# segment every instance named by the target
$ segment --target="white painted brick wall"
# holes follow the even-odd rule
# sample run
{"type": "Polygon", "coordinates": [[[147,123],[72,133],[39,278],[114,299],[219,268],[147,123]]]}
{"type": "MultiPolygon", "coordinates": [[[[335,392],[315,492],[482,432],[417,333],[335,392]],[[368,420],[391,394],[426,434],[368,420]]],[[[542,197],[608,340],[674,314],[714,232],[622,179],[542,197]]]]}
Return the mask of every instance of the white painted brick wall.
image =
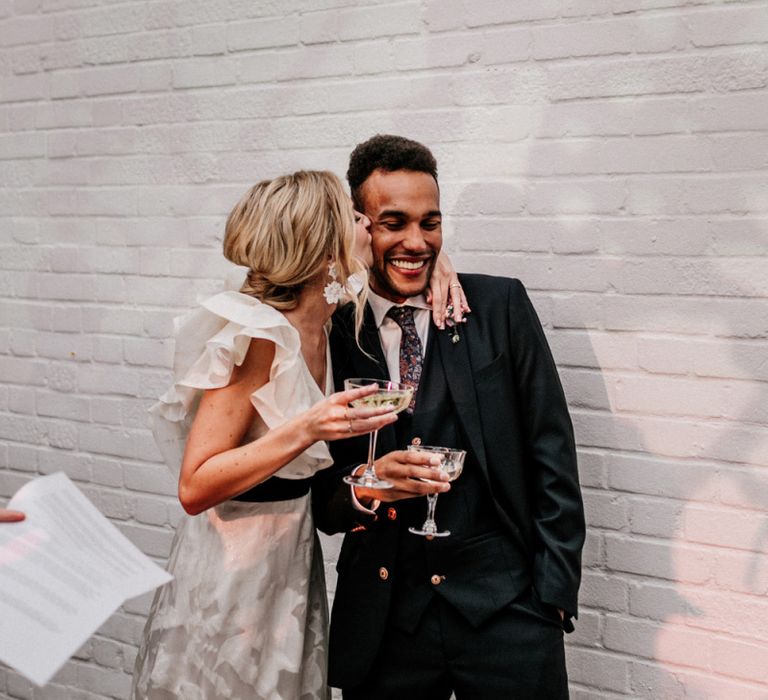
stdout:
{"type": "MultiPolygon", "coordinates": [[[[219,286],[228,269],[218,253],[225,214],[242,191],[255,180],[301,167],[334,169],[341,176],[353,144],[378,131],[403,133],[431,144],[440,161],[448,249],[460,269],[520,277],[527,284],[549,335],[574,415],[590,532],[586,546],[582,616],[568,646],[573,698],[766,698],[768,693],[768,411],[766,404],[768,336],[768,8],[763,0],[293,0],[246,2],[238,0],[7,0],[0,9],[0,500],[31,478],[63,469],[143,551],[163,562],[180,512],[170,480],[146,427],[144,410],[169,382],[171,318],[219,286]]],[[[126,603],[42,691],[9,670],[0,668],[0,698],[124,699],[150,596],[126,603]]],[[[338,541],[326,542],[330,579],[338,541]]]]}

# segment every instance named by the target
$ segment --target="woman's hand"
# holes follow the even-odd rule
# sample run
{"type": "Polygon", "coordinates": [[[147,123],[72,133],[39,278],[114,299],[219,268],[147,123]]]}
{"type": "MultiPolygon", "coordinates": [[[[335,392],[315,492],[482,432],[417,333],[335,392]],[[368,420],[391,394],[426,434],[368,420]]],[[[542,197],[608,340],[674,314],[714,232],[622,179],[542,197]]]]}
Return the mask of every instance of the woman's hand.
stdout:
{"type": "Polygon", "coordinates": [[[464,321],[464,314],[471,312],[456,272],[448,256],[442,250],[437,258],[426,295],[427,302],[432,305],[433,321],[438,328],[445,329],[446,319],[450,317],[454,323],[460,323],[464,321]]]}
{"type": "Polygon", "coordinates": [[[16,522],[21,521],[25,519],[25,514],[19,511],[10,510],[2,508],[0,508],[0,522],[16,522]]]}
{"type": "Polygon", "coordinates": [[[316,404],[304,414],[305,423],[312,442],[343,439],[367,434],[396,421],[398,416],[387,407],[349,407],[348,403],[378,392],[378,386],[372,385],[351,390],[338,392],[316,404]]]}

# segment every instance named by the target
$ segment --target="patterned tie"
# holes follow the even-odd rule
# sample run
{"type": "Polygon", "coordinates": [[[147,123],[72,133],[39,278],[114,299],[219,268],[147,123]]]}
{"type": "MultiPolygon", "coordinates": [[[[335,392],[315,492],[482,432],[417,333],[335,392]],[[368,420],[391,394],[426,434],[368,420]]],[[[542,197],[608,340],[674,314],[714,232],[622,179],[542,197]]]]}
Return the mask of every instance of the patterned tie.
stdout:
{"type": "Polygon", "coordinates": [[[414,318],[414,309],[410,306],[392,306],[387,315],[395,321],[401,329],[400,356],[399,362],[400,368],[400,382],[413,387],[414,393],[410,404],[406,410],[409,414],[414,412],[416,394],[422,372],[422,344],[416,329],[414,318]]]}

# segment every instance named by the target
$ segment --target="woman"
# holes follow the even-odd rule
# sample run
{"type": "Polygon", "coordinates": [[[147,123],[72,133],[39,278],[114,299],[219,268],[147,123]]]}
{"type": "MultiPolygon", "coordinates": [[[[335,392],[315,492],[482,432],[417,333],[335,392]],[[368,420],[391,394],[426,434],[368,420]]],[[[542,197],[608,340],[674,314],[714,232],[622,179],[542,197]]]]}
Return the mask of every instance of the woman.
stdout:
{"type": "MultiPolygon", "coordinates": [[[[282,698],[286,700],[329,697],[325,681],[327,613],[321,553],[314,533],[308,494],[310,476],[332,463],[325,441],[365,434],[396,420],[396,416],[381,409],[348,408],[348,403],[373,389],[333,393],[326,327],[343,290],[371,253],[365,218],[356,229],[350,204],[337,177],[327,172],[300,172],[255,185],[234,208],[227,221],[224,244],[226,258],[250,269],[241,291],[218,294],[181,320],[177,328],[175,384],[153,408],[157,441],[169,466],[180,463],[179,498],[187,513],[198,517],[184,519],[178,529],[168,566],[176,579],[156,593],[136,664],[132,697],[141,699],[282,698]]],[[[361,317],[365,288],[360,295],[351,295],[361,317]]]]}

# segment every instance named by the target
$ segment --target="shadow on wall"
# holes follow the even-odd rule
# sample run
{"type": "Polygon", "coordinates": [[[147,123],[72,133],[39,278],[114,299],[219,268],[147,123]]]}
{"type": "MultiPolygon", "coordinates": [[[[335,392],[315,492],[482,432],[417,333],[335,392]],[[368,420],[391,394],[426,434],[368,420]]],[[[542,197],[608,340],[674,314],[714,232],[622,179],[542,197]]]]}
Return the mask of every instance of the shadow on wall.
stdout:
{"type": "MultiPolygon", "coordinates": [[[[675,217],[643,219],[630,227],[639,238],[614,237],[612,218],[532,220],[518,217],[519,186],[507,181],[474,182],[461,191],[454,206],[458,249],[481,250],[480,255],[455,254],[462,269],[520,277],[527,285],[548,332],[574,416],[590,534],[585,552],[584,613],[569,644],[569,672],[577,689],[601,689],[628,697],[726,697],[737,689],[741,697],[763,697],[761,653],[765,654],[764,602],[754,597],[768,593],[768,519],[759,515],[768,501],[768,481],[757,472],[765,464],[768,412],[760,388],[768,377],[764,354],[768,315],[759,305],[768,288],[757,266],[739,278],[724,274],[716,259],[684,257],[692,252],[680,244],[675,217]],[[642,259],[633,257],[656,244],[658,252],[642,259]]],[[[697,256],[716,255],[733,243],[733,231],[721,231],[715,221],[699,239],[697,256]]],[[[757,246],[765,237],[765,222],[739,222],[741,246],[757,246]]],[[[599,210],[600,205],[582,201],[582,211],[599,210]]]]}
{"type": "MultiPolygon", "coordinates": [[[[654,310],[657,323],[635,318],[623,308],[625,329],[633,325],[640,376],[623,377],[621,371],[604,373],[609,396],[609,416],[578,412],[577,429],[582,444],[595,452],[602,463],[604,496],[594,500],[589,522],[601,529],[602,549],[598,570],[607,574],[594,591],[593,604],[608,609],[601,635],[605,648],[649,660],[631,663],[631,691],[645,697],[729,696],[738,684],[728,676],[759,681],[760,665],[749,661],[731,666],[730,658],[742,641],[766,639],[756,619],[763,618],[750,595],[765,594],[766,573],[757,513],[765,504],[766,486],[748,466],[765,460],[758,454],[765,437],[741,424],[753,422],[758,388],[752,385],[729,408],[722,383],[697,366],[697,358],[728,363],[736,356],[726,343],[708,339],[709,327],[729,320],[700,310],[684,319],[664,308],[654,310]],[[694,325],[704,337],[668,342],[653,332],[695,332],[694,325]],[[693,669],[725,676],[721,679],[697,674],[693,669]],[[731,505],[754,511],[729,511],[731,505]],[[684,364],[686,368],[674,369],[669,364],[684,364]],[[682,345],[676,352],[668,345],[682,345]],[[680,666],[693,667],[687,674],[680,666]],[[722,639],[723,633],[737,638],[722,639]]],[[[761,696],[761,690],[744,688],[741,697],[761,696]]],[[[729,376],[747,377],[739,367],[728,370],[729,376]]],[[[723,329],[726,338],[734,330],[723,329]]]]}

